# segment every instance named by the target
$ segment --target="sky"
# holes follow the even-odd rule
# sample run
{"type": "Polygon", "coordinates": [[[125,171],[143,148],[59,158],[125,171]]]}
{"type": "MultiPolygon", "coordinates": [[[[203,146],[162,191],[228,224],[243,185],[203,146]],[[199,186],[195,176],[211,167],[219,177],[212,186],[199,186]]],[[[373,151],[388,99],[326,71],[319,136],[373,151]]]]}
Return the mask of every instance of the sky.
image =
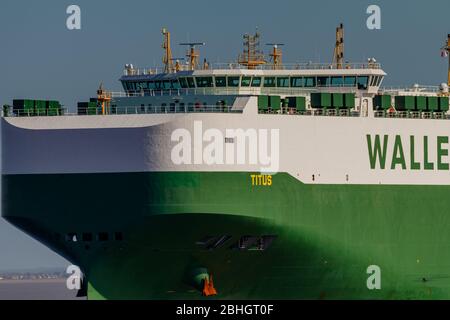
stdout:
{"type": "MultiPolygon", "coordinates": [[[[206,46],[201,48],[201,59],[206,58],[212,63],[235,61],[242,48],[242,35],[257,30],[262,34],[262,44],[274,42],[284,43],[284,62],[331,62],[336,28],[341,21],[345,27],[345,59],[354,62],[363,62],[374,56],[388,74],[384,86],[410,86],[414,84],[437,85],[447,80],[447,60],[440,58],[440,50],[450,30],[450,1],[446,0],[340,0],[250,0],[246,1],[184,0],[130,0],[126,1],[112,0],[42,0],[38,1],[0,0],[0,104],[11,104],[14,98],[52,99],[61,101],[66,107],[74,109],[76,103],[94,96],[101,81],[108,90],[117,91],[121,89],[119,79],[127,62],[142,67],[160,66],[163,52],[161,46],[162,39],[161,28],[165,27],[172,33],[172,45],[175,57],[184,57],[185,49],[176,44],[188,41],[205,42],[206,46]],[[81,30],[68,30],[66,25],[68,5],[77,4],[81,10],[81,30]],[[381,30],[369,30],[366,25],[368,5],[379,5],[381,12],[381,30]]],[[[0,270],[65,267],[69,263],[0,219],[0,270]]]]}

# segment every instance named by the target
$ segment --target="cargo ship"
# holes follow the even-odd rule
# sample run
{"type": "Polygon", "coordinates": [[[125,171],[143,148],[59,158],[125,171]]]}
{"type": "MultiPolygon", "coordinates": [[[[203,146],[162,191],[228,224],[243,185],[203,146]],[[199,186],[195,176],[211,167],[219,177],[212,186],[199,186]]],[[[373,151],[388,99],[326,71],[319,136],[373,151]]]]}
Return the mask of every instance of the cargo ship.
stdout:
{"type": "MultiPolygon", "coordinates": [[[[173,58],[169,31],[163,29],[163,68],[137,68],[128,63],[121,78],[123,92],[110,92],[101,86],[91,101],[78,103],[77,110],[64,107],[57,101],[21,99],[4,106],[1,122],[2,144],[2,217],[81,268],[83,272],[83,289],[89,299],[419,299],[450,299],[450,194],[449,146],[450,124],[448,83],[436,87],[382,88],[386,74],[373,57],[362,63],[350,63],[344,59],[344,30],[342,24],[337,29],[332,63],[284,64],[281,44],[271,44],[270,55],[265,55],[260,48],[260,34],[245,34],[243,53],[232,63],[217,65],[200,60],[199,47],[205,43],[187,43],[187,61],[173,58]]],[[[441,54],[448,57],[450,34],[441,54]]]]}

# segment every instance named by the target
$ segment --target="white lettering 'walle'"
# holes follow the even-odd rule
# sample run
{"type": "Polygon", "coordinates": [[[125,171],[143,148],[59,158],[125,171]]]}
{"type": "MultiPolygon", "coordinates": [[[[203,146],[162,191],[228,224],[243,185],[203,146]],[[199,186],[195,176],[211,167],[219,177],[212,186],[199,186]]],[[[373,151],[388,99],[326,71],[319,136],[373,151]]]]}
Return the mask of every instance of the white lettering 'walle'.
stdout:
{"type": "Polygon", "coordinates": [[[71,265],[67,267],[66,273],[71,275],[66,279],[66,285],[68,290],[80,290],[81,286],[82,273],[79,267],[78,267],[74,265],[71,265]]]}
{"type": "Polygon", "coordinates": [[[279,129],[226,129],[224,134],[220,129],[211,128],[203,131],[203,125],[202,121],[195,121],[193,138],[190,131],[182,128],[174,130],[171,136],[171,141],[178,143],[172,148],[171,157],[172,162],[177,165],[200,165],[204,164],[209,165],[250,165],[259,166],[261,173],[277,173],[279,169],[279,142],[280,138],[279,129]]]}

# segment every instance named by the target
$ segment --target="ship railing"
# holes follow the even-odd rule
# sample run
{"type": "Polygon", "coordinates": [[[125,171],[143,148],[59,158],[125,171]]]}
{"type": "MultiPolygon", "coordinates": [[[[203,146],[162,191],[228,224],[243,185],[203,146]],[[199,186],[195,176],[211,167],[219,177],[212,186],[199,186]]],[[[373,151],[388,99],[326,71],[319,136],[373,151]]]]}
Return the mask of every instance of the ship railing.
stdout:
{"type": "MultiPolygon", "coordinates": [[[[221,105],[208,105],[200,104],[190,105],[160,106],[132,106],[110,107],[106,111],[106,115],[127,115],[150,114],[176,114],[199,113],[242,113],[242,110],[233,110],[231,106],[221,105]]],[[[66,108],[62,108],[59,110],[49,110],[35,111],[19,110],[9,111],[6,115],[4,109],[2,116],[7,117],[44,117],[67,116],[79,116],[102,115],[102,108],[79,108],[76,113],[66,108]]],[[[355,110],[341,109],[310,109],[303,111],[298,111],[293,108],[285,108],[278,110],[273,110],[259,111],[260,114],[300,115],[307,116],[351,117],[357,117],[361,116],[360,112],[355,110]]],[[[427,119],[450,119],[450,115],[444,112],[397,111],[393,112],[378,110],[374,112],[374,117],[379,118],[427,119]]]]}
{"type": "Polygon", "coordinates": [[[421,119],[450,119],[450,116],[448,115],[444,112],[434,112],[426,111],[428,112],[414,111],[398,111],[392,112],[380,110],[376,110],[378,111],[374,111],[374,117],[379,118],[398,118],[421,119]]]}
{"type": "MultiPolygon", "coordinates": [[[[115,107],[110,107],[107,111],[107,115],[121,115],[144,114],[160,114],[183,113],[242,113],[242,110],[232,110],[232,106],[218,105],[206,105],[203,104],[199,105],[186,105],[182,106],[178,105],[172,106],[145,106],[115,107]]],[[[101,110],[99,110],[94,114],[101,115],[101,110]]],[[[83,113],[83,110],[79,110],[78,113],[83,113]]]]}
{"type": "Polygon", "coordinates": [[[440,87],[438,86],[414,85],[416,86],[408,87],[383,87],[379,89],[379,93],[383,94],[385,93],[389,93],[396,94],[401,93],[405,94],[406,93],[410,93],[413,95],[420,93],[428,94],[427,93],[433,94],[437,93],[442,92],[440,87]]]}
{"type": "MultiPolygon", "coordinates": [[[[220,105],[209,105],[199,104],[197,105],[188,105],[182,106],[178,105],[174,106],[122,106],[118,107],[114,106],[110,106],[106,111],[106,115],[122,115],[145,114],[158,114],[181,113],[242,113],[242,110],[232,110],[232,106],[220,105]]],[[[96,108],[78,108],[77,113],[64,108],[63,108],[57,112],[51,110],[41,111],[40,112],[23,110],[15,110],[7,114],[2,116],[21,117],[41,117],[64,116],[79,116],[100,115],[104,114],[101,107],[96,108]]]]}
{"type": "Polygon", "coordinates": [[[58,109],[34,110],[23,110],[19,109],[15,110],[12,111],[8,110],[6,116],[5,114],[5,110],[3,110],[3,116],[25,117],[40,117],[53,116],[57,116],[70,115],[69,109],[65,108],[60,108],[58,109]]]}
{"type": "Polygon", "coordinates": [[[295,95],[308,94],[314,92],[319,92],[325,89],[329,92],[342,93],[355,93],[359,90],[355,87],[341,86],[325,87],[310,87],[288,88],[279,87],[273,88],[264,87],[260,88],[243,87],[231,88],[220,88],[216,87],[204,88],[168,89],[162,90],[148,90],[120,92],[112,92],[111,95],[113,98],[142,97],[174,96],[195,95],[201,96],[204,95],[259,95],[263,94],[271,95],[269,94],[282,95],[295,95]]]}
{"type": "MultiPolygon", "coordinates": [[[[329,70],[338,69],[336,64],[328,63],[302,62],[297,63],[290,63],[275,67],[274,65],[269,63],[255,67],[253,70],[329,70]]],[[[124,76],[132,76],[153,75],[164,72],[164,68],[152,67],[145,67],[143,68],[125,68],[123,72],[124,76]]],[[[211,63],[207,70],[249,70],[247,66],[234,62],[229,63],[211,63]]],[[[381,69],[381,63],[372,63],[366,62],[364,63],[345,63],[342,69],[381,69]]],[[[182,67],[179,71],[192,71],[187,67],[182,67]]],[[[196,69],[200,71],[205,69],[196,69]]]]}
{"type": "MultiPolygon", "coordinates": [[[[255,70],[327,70],[338,69],[336,64],[328,63],[302,62],[297,63],[290,63],[275,67],[274,65],[269,63],[255,67],[255,70]]],[[[235,62],[233,63],[215,63],[211,64],[210,69],[215,70],[236,70],[248,70],[247,66],[239,64],[235,62]]],[[[381,63],[369,63],[345,63],[343,69],[381,69],[381,63]]]]}
{"type": "Polygon", "coordinates": [[[283,108],[279,110],[259,110],[259,114],[269,114],[290,115],[313,116],[336,117],[360,117],[360,112],[355,110],[341,109],[342,110],[334,109],[311,109],[300,111],[293,108],[283,108]]]}

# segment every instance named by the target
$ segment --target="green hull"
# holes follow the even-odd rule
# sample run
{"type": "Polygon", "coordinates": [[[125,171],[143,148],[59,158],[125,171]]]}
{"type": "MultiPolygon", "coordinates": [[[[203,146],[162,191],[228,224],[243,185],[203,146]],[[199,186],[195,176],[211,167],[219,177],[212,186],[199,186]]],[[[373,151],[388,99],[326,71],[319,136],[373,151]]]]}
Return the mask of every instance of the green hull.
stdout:
{"type": "Polygon", "coordinates": [[[219,299],[449,299],[450,292],[450,186],[324,185],[306,185],[287,174],[275,174],[272,186],[252,186],[251,173],[173,172],[165,173],[80,174],[66,175],[3,175],[3,217],[81,267],[89,282],[89,299],[203,299],[200,285],[195,280],[196,270],[208,270],[213,276],[219,299]],[[232,249],[240,237],[250,236],[276,235],[274,242],[264,251],[232,249]],[[63,235],[81,233],[122,232],[123,240],[91,241],[66,242],[63,235]],[[369,290],[366,283],[369,276],[366,271],[371,264],[381,267],[381,290],[369,290]],[[214,250],[207,250],[197,243],[205,237],[227,235],[232,238],[214,250]]]}

